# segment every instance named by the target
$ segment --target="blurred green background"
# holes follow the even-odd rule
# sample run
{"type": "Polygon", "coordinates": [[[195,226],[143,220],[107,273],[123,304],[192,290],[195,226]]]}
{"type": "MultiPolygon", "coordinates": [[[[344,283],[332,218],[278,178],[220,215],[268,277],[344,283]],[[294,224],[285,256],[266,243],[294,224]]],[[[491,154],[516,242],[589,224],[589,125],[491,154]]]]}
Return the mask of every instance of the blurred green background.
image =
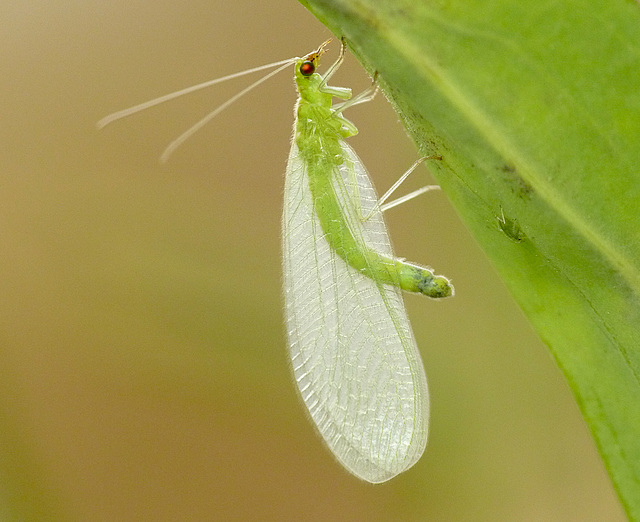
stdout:
{"type": "MultiPolygon", "coordinates": [[[[387,213],[397,254],[428,265],[454,279],[457,296],[442,303],[407,295],[406,303],[429,378],[432,406],[430,439],[425,455],[414,468],[385,485],[371,486],[351,477],[332,459],[309,422],[289,374],[281,303],[280,226],[284,169],[290,140],[295,92],[290,73],[284,72],[228,110],[176,152],[166,166],[157,161],[167,143],[248,82],[242,79],[148,111],[96,132],[95,122],[106,114],[195,83],[257,65],[309,52],[330,35],[297,1],[171,1],[49,2],[30,0],[0,5],[0,140],[0,520],[383,520],[621,520],[625,519],[587,429],[559,370],[442,194],[432,193],[387,213]]],[[[418,156],[383,95],[348,112],[362,133],[351,140],[382,193],[418,156]]],[[[363,90],[370,80],[351,56],[332,83],[363,90]]],[[[407,190],[433,181],[423,168],[407,190]]],[[[325,65],[337,55],[335,42],[325,65]]]]}

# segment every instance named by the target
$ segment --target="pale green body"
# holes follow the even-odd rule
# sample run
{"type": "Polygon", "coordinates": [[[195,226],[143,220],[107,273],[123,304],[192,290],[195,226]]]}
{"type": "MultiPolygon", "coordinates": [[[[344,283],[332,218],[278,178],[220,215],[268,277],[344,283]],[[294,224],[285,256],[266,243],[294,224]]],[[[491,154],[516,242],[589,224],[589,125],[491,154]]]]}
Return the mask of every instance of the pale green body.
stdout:
{"type": "Polygon", "coordinates": [[[408,199],[409,194],[383,206],[382,202],[413,169],[409,169],[380,201],[364,166],[345,139],[357,133],[356,127],[341,115],[342,109],[372,99],[373,90],[352,98],[350,89],[326,86],[326,82],[341,63],[345,52],[344,41],[340,57],[323,77],[314,72],[328,41],[317,50],[301,59],[291,59],[259,67],[200,84],[115,113],[100,120],[99,126],[207,86],[271,67],[281,66],[238,93],[172,142],[161,156],[164,161],[185,140],[229,105],[279,71],[295,62],[299,95],[293,141],[285,175],[283,221],[283,281],[288,348],[294,377],[302,398],[315,425],[336,458],[353,474],[372,483],[384,482],[413,466],[424,452],[428,438],[429,398],[426,376],[403,302],[401,289],[435,298],[453,295],[453,288],[445,277],[435,276],[431,270],[395,258],[382,214],[383,210],[408,199]],[[341,106],[331,106],[334,96],[348,101],[341,106]]]}
{"type": "Polygon", "coordinates": [[[431,270],[399,259],[386,257],[356,241],[344,218],[342,205],[336,195],[333,180],[340,165],[345,161],[341,141],[357,133],[356,127],[332,108],[332,100],[334,96],[345,100],[351,98],[351,89],[324,86],[322,76],[316,73],[306,76],[300,72],[301,60],[296,65],[296,81],[300,97],[297,108],[297,125],[295,138],[302,160],[306,166],[316,214],[331,246],[337,254],[351,266],[377,282],[391,284],[406,291],[420,293],[432,298],[452,296],[452,288],[447,278],[434,275],[431,270]]]}
{"type": "Polygon", "coordinates": [[[384,482],[416,464],[425,449],[428,435],[429,399],[426,375],[402,298],[402,290],[421,293],[434,299],[453,295],[453,288],[445,277],[433,275],[433,271],[395,258],[384,222],[382,206],[364,166],[345,139],[357,133],[357,128],[340,114],[348,107],[372,99],[373,89],[352,98],[350,89],[326,86],[326,82],[342,61],[344,46],[340,57],[323,77],[314,72],[325,45],[296,62],[296,81],[299,93],[293,139],[285,177],[283,224],[283,266],[286,328],[293,373],[302,398],[318,430],[337,459],[354,475],[373,483],[384,482]],[[333,96],[348,101],[332,106],[333,96]]]}

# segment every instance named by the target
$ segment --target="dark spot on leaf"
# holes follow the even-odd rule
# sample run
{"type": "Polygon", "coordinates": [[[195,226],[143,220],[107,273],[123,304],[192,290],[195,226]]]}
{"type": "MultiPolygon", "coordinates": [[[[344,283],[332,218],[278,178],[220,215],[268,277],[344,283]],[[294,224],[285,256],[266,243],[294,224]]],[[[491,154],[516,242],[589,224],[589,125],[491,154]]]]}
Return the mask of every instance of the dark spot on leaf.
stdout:
{"type": "Polygon", "coordinates": [[[523,178],[520,175],[516,166],[511,163],[505,163],[498,169],[504,173],[504,178],[511,187],[513,192],[521,198],[530,198],[534,192],[534,188],[523,178]]]}

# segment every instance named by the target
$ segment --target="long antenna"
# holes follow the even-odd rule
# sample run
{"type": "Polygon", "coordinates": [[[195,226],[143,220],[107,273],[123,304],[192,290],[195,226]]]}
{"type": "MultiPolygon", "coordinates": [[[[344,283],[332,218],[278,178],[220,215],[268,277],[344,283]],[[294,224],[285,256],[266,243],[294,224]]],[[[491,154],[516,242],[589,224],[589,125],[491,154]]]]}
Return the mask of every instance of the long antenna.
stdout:
{"type": "MultiPolygon", "coordinates": [[[[180,135],[167,146],[159,158],[162,163],[166,162],[173,152],[181,145],[200,129],[220,113],[246,94],[262,83],[286,68],[298,58],[294,58],[286,61],[277,69],[259,79],[226,101],[180,135]]],[[[246,72],[238,73],[238,75],[245,74],[246,72]]],[[[279,64],[284,62],[277,62],[279,64]]]]}
{"type": "MultiPolygon", "coordinates": [[[[256,72],[285,64],[288,65],[294,62],[298,58],[289,58],[289,59],[260,66],[219,78],[208,81],[174,92],[108,115],[97,122],[98,129],[102,129],[107,125],[115,121],[179,97],[216,84],[256,72]]],[[[252,88],[286,67],[282,66],[275,73],[271,73],[248,88],[242,91],[242,95],[247,92],[252,88]]],[[[236,94],[235,99],[240,98],[236,94]]]]}
{"type": "MultiPolygon", "coordinates": [[[[191,136],[215,117],[243,96],[259,85],[286,68],[301,58],[293,57],[288,59],[260,66],[208,81],[171,93],[108,115],[97,122],[98,129],[102,129],[107,125],[115,121],[129,116],[152,107],[207,87],[249,74],[271,68],[277,67],[277,69],[267,74],[233,96],[180,135],[167,146],[160,158],[161,162],[166,162],[172,153],[191,136]]],[[[330,40],[326,40],[313,54],[320,55],[324,53],[330,40]]]]}

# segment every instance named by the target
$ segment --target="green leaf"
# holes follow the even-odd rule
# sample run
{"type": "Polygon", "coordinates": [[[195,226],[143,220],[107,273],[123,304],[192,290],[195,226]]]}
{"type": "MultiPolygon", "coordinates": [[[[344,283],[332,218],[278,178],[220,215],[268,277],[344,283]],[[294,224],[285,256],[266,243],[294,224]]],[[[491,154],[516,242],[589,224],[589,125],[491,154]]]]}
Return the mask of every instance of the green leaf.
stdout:
{"type": "Polygon", "coordinates": [[[522,2],[505,0],[466,2],[399,0],[300,0],[337,35],[344,36],[370,72],[379,71],[381,85],[424,155],[438,153],[445,159],[432,167],[440,184],[551,351],[568,380],[630,519],[640,519],[640,5],[630,0],[591,0],[522,2]]]}

